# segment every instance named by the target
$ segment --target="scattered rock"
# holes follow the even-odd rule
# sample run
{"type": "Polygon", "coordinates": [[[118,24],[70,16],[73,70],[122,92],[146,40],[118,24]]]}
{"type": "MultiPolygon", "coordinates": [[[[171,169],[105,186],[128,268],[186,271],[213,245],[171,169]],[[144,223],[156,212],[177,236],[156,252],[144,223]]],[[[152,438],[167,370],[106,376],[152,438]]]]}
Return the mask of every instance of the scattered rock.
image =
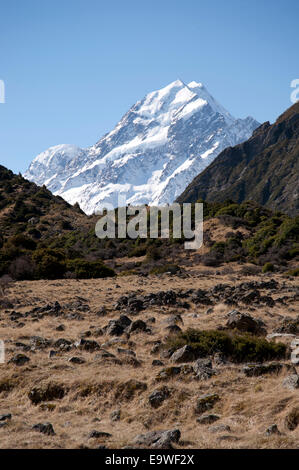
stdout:
{"type": "Polygon", "coordinates": [[[163,366],[164,364],[162,361],[155,359],[152,361],[152,366],[156,367],[157,366],[163,366]]]}
{"type": "Polygon", "coordinates": [[[240,439],[239,437],[230,435],[222,435],[217,438],[218,441],[239,441],[240,439]]]}
{"type": "Polygon", "coordinates": [[[194,361],[195,357],[193,348],[189,345],[185,345],[185,346],[179,349],[172,354],[170,358],[170,361],[174,363],[178,363],[194,361]]]}
{"type": "Polygon", "coordinates": [[[231,432],[231,429],[229,425],[223,424],[217,424],[219,425],[210,426],[208,429],[209,431],[213,433],[224,432],[231,432]]]}
{"type": "Polygon", "coordinates": [[[107,310],[104,306],[100,308],[96,313],[97,316],[99,317],[103,317],[107,315],[107,310]]]}
{"type": "Polygon", "coordinates": [[[72,357],[68,360],[68,361],[75,364],[82,364],[86,362],[85,359],[84,359],[80,357],[74,356],[72,357]]]}
{"type": "Polygon", "coordinates": [[[139,319],[140,320],[133,321],[128,328],[128,333],[137,332],[144,332],[147,330],[147,326],[145,322],[139,319]]]}
{"type": "Polygon", "coordinates": [[[136,353],[132,350],[120,348],[117,348],[117,353],[123,355],[129,356],[136,357],[136,353]]]}
{"type": "Polygon", "coordinates": [[[242,332],[248,332],[252,333],[256,335],[265,335],[266,331],[264,327],[264,323],[260,320],[258,321],[254,319],[248,314],[242,313],[236,310],[234,310],[228,313],[228,320],[225,326],[230,329],[236,329],[242,332]]]}
{"type": "Polygon", "coordinates": [[[120,420],[121,410],[119,409],[112,411],[110,415],[110,417],[111,421],[115,422],[120,420]]]}
{"type": "Polygon", "coordinates": [[[57,356],[59,354],[58,352],[54,350],[50,350],[48,356],[50,358],[57,356]]]}
{"type": "Polygon", "coordinates": [[[139,395],[146,390],[147,390],[147,384],[143,382],[139,381],[135,379],[131,379],[127,381],[118,385],[115,392],[115,398],[118,400],[130,400],[137,394],[139,395]]]}
{"type": "Polygon", "coordinates": [[[278,333],[299,334],[299,317],[298,315],[296,319],[288,318],[284,318],[282,321],[280,326],[274,330],[276,334],[277,333],[278,333]]]}
{"type": "Polygon", "coordinates": [[[158,374],[156,378],[157,381],[166,380],[176,376],[180,374],[181,372],[181,367],[177,367],[171,366],[173,367],[167,367],[162,369],[158,374]]]}
{"type": "Polygon", "coordinates": [[[54,329],[57,331],[65,331],[65,326],[62,324],[58,326],[54,329]]]}
{"type": "Polygon", "coordinates": [[[91,438],[97,438],[95,439],[102,438],[108,438],[112,436],[110,433],[94,430],[92,431],[91,431],[88,437],[91,438]]]}
{"type": "Polygon", "coordinates": [[[38,350],[45,349],[51,345],[51,341],[45,338],[37,336],[34,336],[30,338],[31,350],[38,350]]]}
{"type": "Polygon", "coordinates": [[[47,435],[52,436],[50,435],[55,435],[55,432],[53,427],[51,423],[47,422],[45,423],[39,423],[33,426],[32,429],[33,429],[47,435]]]}
{"type": "Polygon", "coordinates": [[[146,447],[160,449],[169,449],[173,448],[172,443],[178,443],[181,437],[181,433],[179,429],[173,429],[175,430],[157,431],[152,431],[145,434],[141,434],[135,437],[133,444],[141,445],[142,447],[146,447]]]}
{"type": "Polygon", "coordinates": [[[253,377],[260,376],[266,374],[271,374],[275,373],[277,374],[282,370],[283,366],[283,364],[279,363],[273,363],[269,364],[249,364],[243,367],[243,371],[246,376],[249,377],[253,377]]]}
{"type": "Polygon", "coordinates": [[[100,350],[101,348],[99,344],[96,341],[92,340],[87,340],[82,338],[74,344],[75,346],[76,347],[82,350],[92,352],[96,350],[100,350]]]}
{"type": "Polygon", "coordinates": [[[211,378],[212,376],[216,374],[216,373],[212,368],[212,362],[208,359],[198,359],[193,366],[193,369],[195,373],[195,378],[198,380],[207,380],[211,378]]]}
{"type": "Polygon", "coordinates": [[[150,405],[154,408],[157,408],[162,405],[163,401],[167,399],[170,395],[170,391],[167,386],[164,386],[159,389],[155,390],[151,393],[149,397],[149,401],[150,405]]]}
{"type": "Polygon", "coordinates": [[[183,321],[181,315],[179,314],[173,314],[166,318],[165,323],[172,325],[174,324],[181,323],[183,326],[183,321]]]}
{"type": "Polygon", "coordinates": [[[265,434],[268,436],[275,434],[277,435],[281,435],[281,433],[278,429],[277,425],[276,424],[272,424],[274,425],[269,426],[266,431],[265,434]]]}
{"type": "Polygon", "coordinates": [[[65,395],[66,392],[63,386],[59,385],[60,384],[49,383],[49,384],[31,389],[28,395],[28,397],[32,403],[36,405],[37,404],[43,401],[51,401],[57,399],[62,399],[65,395]]]}
{"type": "Polygon", "coordinates": [[[220,419],[220,416],[213,414],[205,414],[207,415],[203,415],[196,419],[197,423],[202,424],[211,424],[215,422],[220,419]]]}
{"type": "Polygon", "coordinates": [[[23,354],[19,353],[15,355],[8,361],[8,363],[12,363],[18,366],[22,366],[29,362],[30,360],[30,358],[23,354]]]}
{"type": "Polygon", "coordinates": [[[213,408],[214,404],[220,400],[220,398],[218,394],[206,394],[208,395],[203,395],[198,398],[197,401],[195,409],[195,414],[200,414],[205,412],[212,408],[213,408]]]}
{"type": "Polygon", "coordinates": [[[1,422],[9,420],[11,420],[12,416],[11,413],[8,413],[0,415],[0,420],[1,422]]]}
{"type": "Polygon", "coordinates": [[[168,326],[165,329],[171,334],[177,334],[181,332],[182,330],[179,326],[175,324],[172,324],[168,326]]]}
{"type": "Polygon", "coordinates": [[[295,408],[294,408],[289,412],[285,418],[285,426],[291,431],[292,431],[297,428],[297,427],[299,423],[299,408],[297,407],[295,408]]]}
{"type": "Polygon", "coordinates": [[[128,316],[124,315],[120,315],[119,319],[115,320],[110,320],[108,324],[103,329],[103,331],[107,334],[111,336],[121,336],[124,332],[125,328],[127,328],[132,322],[128,316]]]}
{"type": "Polygon", "coordinates": [[[290,390],[294,390],[299,388],[299,377],[297,374],[293,374],[286,377],[283,382],[283,387],[290,390]]]}
{"type": "Polygon", "coordinates": [[[57,348],[61,350],[68,351],[71,349],[72,343],[72,342],[64,338],[59,338],[61,339],[56,340],[53,345],[54,348],[57,348]]]}

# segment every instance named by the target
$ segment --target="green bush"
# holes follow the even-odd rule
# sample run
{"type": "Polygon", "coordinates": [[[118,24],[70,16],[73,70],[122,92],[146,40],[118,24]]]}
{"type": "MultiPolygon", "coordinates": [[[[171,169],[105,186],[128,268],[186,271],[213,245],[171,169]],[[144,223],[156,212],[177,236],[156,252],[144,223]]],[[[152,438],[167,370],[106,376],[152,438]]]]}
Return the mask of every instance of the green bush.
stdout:
{"type": "Polygon", "coordinates": [[[81,279],[98,278],[103,278],[116,276],[114,270],[110,268],[105,265],[100,261],[89,261],[82,259],[78,258],[73,260],[68,260],[67,265],[67,270],[75,273],[76,277],[81,279]]]}
{"type": "Polygon", "coordinates": [[[170,274],[175,274],[180,271],[180,267],[178,265],[172,264],[165,264],[167,265],[163,265],[157,266],[155,267],[150,270],[150,274],[162,274],[168,272],[172,273],[170,274]]]}
{"type": "Polygon", "coordinates": [[[146,254],[146,259],[149,260],[157,261],[157,260],[161,259],[162,256],[159,249],[154,245],[150,245],[147,249],[146,254]]]}
{"type": "Polygon", "coordinates": [[[36,274],[37,278],[52,279],[57,279],[62,278],[66,271],[66,267],[65,256],[62,251],[48,248],[40,248],[33,253],[32,258],[36,266],[36,274]]]}
{"type": "Polygon", "coordinates": [[[234,362],[261,362],[274,359],[284,358],[286,353],[286,345],[279,343],[269,342],[265,339],[247,334],[240,335],[229,332],[210,330],[205,331],[194,329],[187,329],[187,330],[169,338],[166,345],[169,348],[178,349],[186,345],[191,346],[196,357],[205,357],[218,352],[223,354],[234,362]]]}
{"type": "Polygon", "coordinates": [[[36,242],[32,239],[22,234],[18,234],[14,236],[9,238],[8,241],[8,242],[12,243],[15,247],[18,247],[23,248],[29,250],[35,250],[36,246],[36,242]]]}
{"type": "Polygon", "coordinates": [[[262,269],[262,271],[263,273],[272,272],[274,271],[274,265],[272,263],[268,262],[266,263],[265,263],[262,269]]]}
{"type": "Polygon", "coordinates": [[[146,245],[139,245],[141,246],[136,246],[128,253],[128,257],[139,257],[143,256],[147,253],[147,249],[146,245]]]}
{"type": "Polygon", "coordinates": [[[298,277],[299,275],[299,267],[297,268],[296,268],[292,270],[288,271],[288,273],[287,274],[291,276],[298,277]]]}

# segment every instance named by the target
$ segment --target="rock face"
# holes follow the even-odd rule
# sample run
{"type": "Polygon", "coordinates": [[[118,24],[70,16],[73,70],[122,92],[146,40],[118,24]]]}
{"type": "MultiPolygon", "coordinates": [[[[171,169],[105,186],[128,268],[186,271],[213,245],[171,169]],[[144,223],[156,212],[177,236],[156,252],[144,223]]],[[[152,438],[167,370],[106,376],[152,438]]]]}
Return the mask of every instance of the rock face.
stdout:
{"type": "Polygon", "coordinates": [[[290,108],[272,125],[268,122],[256,129],[251,138],[247,141],[234,147],[229,147],[222,151],[218,156],[203,172],[198,175],[177,199],[178,202],[195,202],[201,198],[208,201],[222,201],[230,199],[240,203],[246,200],[252,200],[259,204],[264,205],[272,209],[281,211],[291,215],[297,215],[299,209],[298,186],[299,160],[299,102],[290,108]]]}
{"type": "Polygon", "coordinates": [[[249,138],[254,130],[259,124],[253,118],[235,119],[220,105],[214,99],[202,84],[194,82],[186,84],[179,79],[163,88],[148,94],[128,111],[112,131],[99,140],[93,147],[81,149],[73,145],[60,145],[50,148],[36,157],[25,174],[26,178],[40,185],[45,184],[53,193],[61,196],[73,205],[76,201],[87,214],[95,212],[101,202],[109,202],[116,206],[118,205],[117,197],[119,193],[127,193],[127,203],[136,205],[141,204],[162,205],[169,202],[173,202],[198,173],[204,169],[224,148],[235,145],[249,138]]]}

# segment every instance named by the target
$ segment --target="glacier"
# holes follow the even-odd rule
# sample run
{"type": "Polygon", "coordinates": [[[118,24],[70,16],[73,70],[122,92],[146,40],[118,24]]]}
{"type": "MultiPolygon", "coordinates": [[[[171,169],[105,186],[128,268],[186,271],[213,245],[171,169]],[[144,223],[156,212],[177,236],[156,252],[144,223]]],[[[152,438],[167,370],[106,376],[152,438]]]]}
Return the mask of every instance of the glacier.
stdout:
{"type": "Polygon", "coordinates": [[[119,193],[126,197],[126,201],[132,205],[148,204],[153,205],[163,205],[173,202],[183,191],[196,175],[204,170],[224,148],[236,145],[248,139],[256,128],[260,125],[254,118],[236,119],[213,98],[203,84],[193,81],[187,84],[180,80],[176,80],[165,87],[148,94],[129,109],[112,131],[103,136],[95,145],[85,149],[80,148],[74,145],[64,144],[51,147],[34,158],[23,177],[40,185],[45,185],[51,192],[62,197],[71,204],[78,203],[83,211],[87,214],[95,213],[107,203],[117,206],[119,193]]]}

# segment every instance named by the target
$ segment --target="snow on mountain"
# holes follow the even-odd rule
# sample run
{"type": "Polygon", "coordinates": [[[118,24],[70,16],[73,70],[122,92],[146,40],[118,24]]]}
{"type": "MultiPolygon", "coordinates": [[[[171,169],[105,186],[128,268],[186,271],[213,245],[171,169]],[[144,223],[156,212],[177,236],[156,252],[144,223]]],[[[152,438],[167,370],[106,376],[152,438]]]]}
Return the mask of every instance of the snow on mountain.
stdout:
{"type": "Polygon", "coordinates": [[[101,204],[109,202],[117,207],[118,193],[125,193],[128,202],[135,205],[140,204],[160,205],[173,202],[193,179],[200,172],[225,148],[242,142],[249,138],[259,123],[252,118],[236,119],[218,103],[214,99],[203,85],[194,81],[186,85],[180,80],[176,80],[164,88],[150,93],[132,107],[123,117],[112,131],[101,138],[94,146],[84,149],[71,145],[60,145],[50,148],[35,158],[24,175],[28,179],[40,185],[45,184],[53,193],[61,196],[73,205],[76,201],[87,214],[95,212],[101,204]]]}

